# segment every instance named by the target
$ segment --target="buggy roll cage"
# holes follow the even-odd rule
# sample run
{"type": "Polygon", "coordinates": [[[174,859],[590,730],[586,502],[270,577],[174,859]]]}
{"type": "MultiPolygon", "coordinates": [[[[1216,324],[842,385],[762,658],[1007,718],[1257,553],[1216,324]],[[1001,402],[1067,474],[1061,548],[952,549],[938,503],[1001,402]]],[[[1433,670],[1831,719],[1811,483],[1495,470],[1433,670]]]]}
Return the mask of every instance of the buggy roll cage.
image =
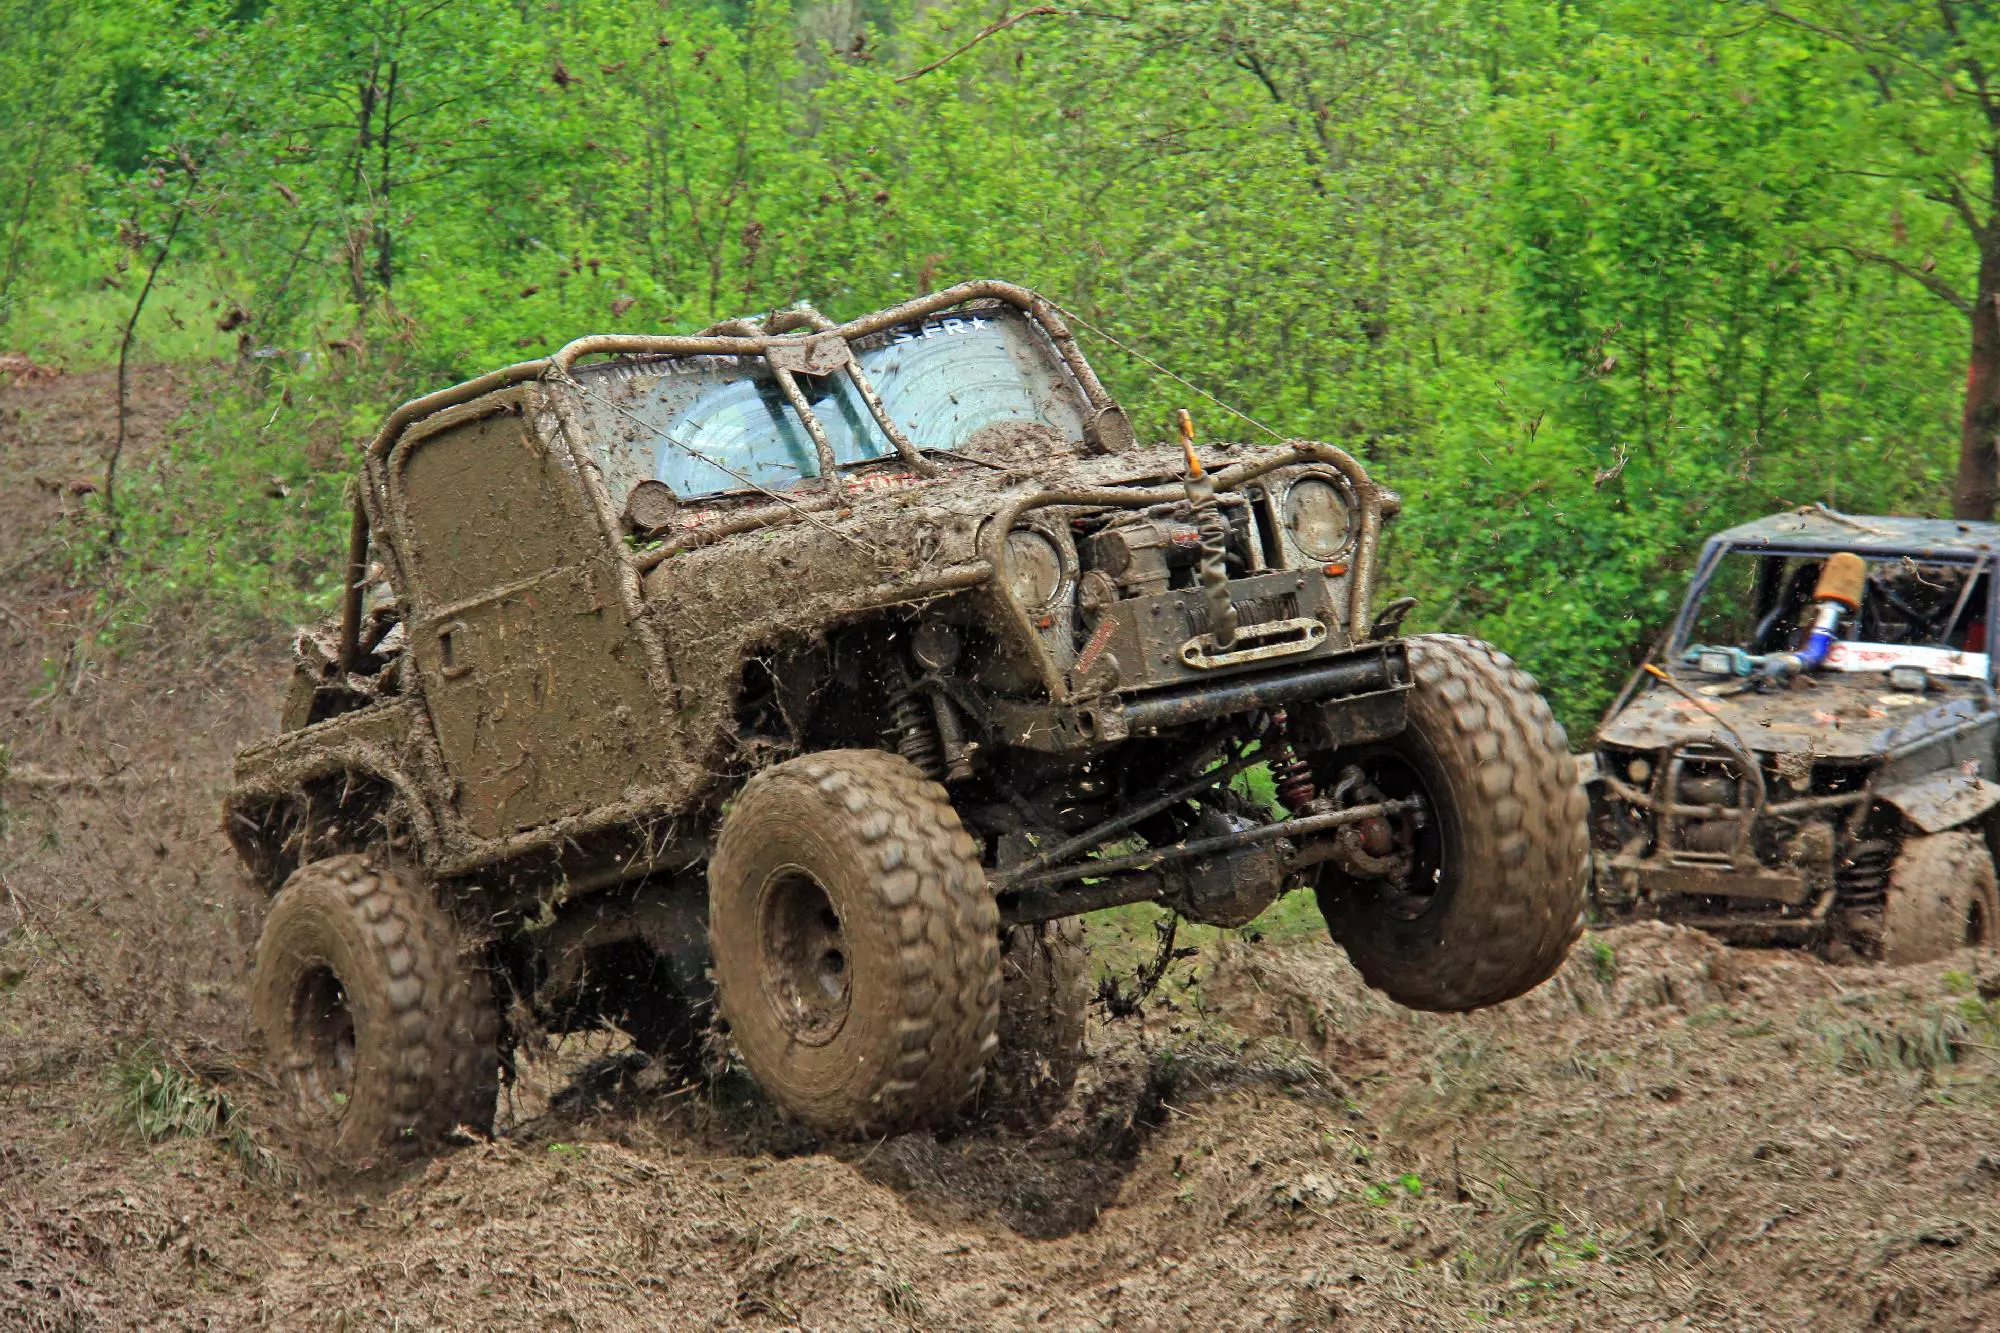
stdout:
{"type": "MultiPolygon", "coordinates": [[[[1030,289],[1000,280],[979,278],[839,324],[804,303],[762,319],[727,320],[691,335],[593,334],[572,340],[549,357],[517,363],[403,403],[393,410],[364,453],[363,480],[353,511],[337,653],[339,671],[351,672],[359,656],[360,620],[367,568],[371,500],[387,512],[389,456],[412,425],[441,411],[532,380],[574,385],[573,366],[584,357],[728,355],[763,358],[813,441],[822,478],[838,475],[831,443],[797,383],[798,374],[827,375],[843,370],[906,466],[927,476],[936,469],[895,422],[852,354],[851,342],[976,300],[995,300],[1022,311],[1045,333],[1087,402],[1083,443],[1099,454],[1124,450],[1136,441],[1130,421],[1091,368],[1057,306],[1030,289]]],[[[1074,692],[1007,578],[1006,532],[1030,509],[1068,505],[1142,508],[1183,498],[1179,487],[1121,487],[1039,492],[1011,503],[982,534],[980,564],[945,573],[936,590],[990,584],[1027,645],[1053,702],[1066,702],[1074,692]]],[[[1349,594],[1349,633],[1357,639],[1364,633],[1382,521],[1401,509],[1396,493],[1375,483],[1351,455],[1324,443],[1287,439],[1279,456],[1230,466],[1213,475],[1216,491],[1231,491],[1290,463],[1317,461],[1338,469],[1352,487],[1361,518],[1349,594]]],[[[558,395],[553,405],[566,435],[582,439],[568,402],[558,395]]],[[[608,530],[617,531],[608,495],[592,494],[608,530]]],[[[637,573],[626,563],[627,599],[638,602],[637,573]]]]}

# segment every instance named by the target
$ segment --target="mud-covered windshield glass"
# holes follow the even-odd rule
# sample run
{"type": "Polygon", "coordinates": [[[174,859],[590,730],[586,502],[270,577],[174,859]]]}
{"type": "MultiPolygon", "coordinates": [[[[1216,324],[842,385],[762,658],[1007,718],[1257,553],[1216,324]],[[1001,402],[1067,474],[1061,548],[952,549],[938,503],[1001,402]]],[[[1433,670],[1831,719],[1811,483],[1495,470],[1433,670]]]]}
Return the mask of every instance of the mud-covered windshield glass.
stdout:
{"type": "MultiPolygon", "coordinates": [[[[616,363],[579,370],[584,427],[618,506],[632,486],[648,478],[664,482],[683,498],[756,489],[783,491],[819,474],[813,442],[764,359],[755,357],[701,356],[616,363]]],[[[921,449],[977,453],[983,433],[1021,423],[1050,428],[1069,442],[1083,439],[1082,402],[1044,333],[1013,307],[972,308],[915,322],[854,341],[854,357],[900,429],[921,449]]],[[[799,375],[798,382],[842,466],[893,456],[894,450],[845,372],[826,376],[799,375]]]]}
{"type": "MultiPolygon", "coordinates": [[[[1829,667],[1852,670],[1883,669],[1870,649],[1935,649],[1970,655],[1987,654],[1989,565],[1923,561],[1908,556],[1868,557],[1859,611],[1843,614],[1835,638],[1854,647],[1828,657],[1829,667]]],[[[1826,558],[1735,548],[1723,554],[1691,617],[1677,650],[1697,645],[1735,648],[1752,655],[1793,652],[1804,646],[1814,619],[1814,595],[1826,558]]]]}

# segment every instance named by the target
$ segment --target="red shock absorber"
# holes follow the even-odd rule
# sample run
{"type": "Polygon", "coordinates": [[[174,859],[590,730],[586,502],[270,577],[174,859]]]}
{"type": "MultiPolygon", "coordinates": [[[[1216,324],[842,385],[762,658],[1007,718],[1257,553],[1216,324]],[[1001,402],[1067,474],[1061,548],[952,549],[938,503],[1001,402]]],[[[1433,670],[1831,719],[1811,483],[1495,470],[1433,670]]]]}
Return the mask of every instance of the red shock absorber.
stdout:
{"type": "Polygon", "coordinates": [[[1282,708],[1272,714],[1278,736],[1269,763],[1278,801],[1288,810],[1297,813],[1312,804],[1318,796],[1310,765],[1296,753],[1288,733],[1288,717],[1282,708]]]}

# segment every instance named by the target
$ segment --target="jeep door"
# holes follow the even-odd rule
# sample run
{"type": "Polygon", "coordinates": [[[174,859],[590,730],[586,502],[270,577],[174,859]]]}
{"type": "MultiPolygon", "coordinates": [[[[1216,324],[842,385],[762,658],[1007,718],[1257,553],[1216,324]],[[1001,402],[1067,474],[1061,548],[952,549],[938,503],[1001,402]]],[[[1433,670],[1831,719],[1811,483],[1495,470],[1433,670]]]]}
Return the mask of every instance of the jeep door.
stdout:
{"type": "Polygon", "coordinates": [[[400,520],[400,557],[410,589],[408,643],[450,775],[457,808],[473,835],[490,839],[615,800],[643,778],[655,709],[643,651],[622,611],[612,571],[616,557],[565,453],[542,438],[524,416],[531,389],[520,389],[440,414],[399,442],[388,463],[389,504],[400,520]]]}

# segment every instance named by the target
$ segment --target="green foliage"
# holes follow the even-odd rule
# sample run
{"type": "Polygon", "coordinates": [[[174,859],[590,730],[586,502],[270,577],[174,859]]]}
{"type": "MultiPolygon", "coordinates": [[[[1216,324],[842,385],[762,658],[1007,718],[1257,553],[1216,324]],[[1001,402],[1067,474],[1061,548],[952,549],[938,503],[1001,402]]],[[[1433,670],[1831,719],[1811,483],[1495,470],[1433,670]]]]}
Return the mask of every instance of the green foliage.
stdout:
{"type": "Polygon", "coordinates": [[[1325,437],[1357,450],[1408,502],[1390,542],[1384,593],[1420,596],[1416,625],[1492,637],[1542,678],[1572,731],[1582,731],[1669,616],[1701,537],[1747,515],[1816,500],[1855,510],[1939,511],[1953,454],[1965,324],[1934,287],[1967,282],[1970,247],[1951,189],[1983,144],[1964,55],[1989,35],[1966,5],[1848,7],[1590,3],[1132,0],[1028,19],[974,42],[997,15],[988,0],[735,0],[644,8],[590,0],[537,9],[493,2],[152,0],[136,5],[0,0],[0,180],[0,324],[5,346],[81,366],[112,359],[144,274],[174,237],[137,335],[142,358],[220,363],[181,436],[124,482],[127,585],[248,615],[296,617],[327,604],[339,551],[341,479],[392,401],[606,328],[673,330],[807,298],[841,317],[967,276],[1002,274],[1037,286],[1077,314],[1092,358],[1149,435],[1185,405],[1215,437],[1261,435],[1198,393],[1212,392],[1278,433],[1325,437]],[[1161,376],[1119,343],[1170,368],[1197,388],[1161,376]]]}
{"type": "Polygon", "coordinates": [[[1524,348],[1485,357],[1470,401],[1450,405],[1412,523],[1414,563],[1445,598],[1431,623],[1480,633],[1522,653],[1556,695],[1573,730],[1584,725],[1672,614],[1682,574],[1705,533],[1755,514],[1814,500],[1863,511],[1933,510],[1953,451],[1945,414],[1960,364],[1948,312],[1910,285],[1814,246],[1800,228],[1839,207],[1838,184],[1819,159],[1842,130],[1814,52],[1780,29],[1754,40],[1663,40],[1654,23],[1632,18],[1633,33],[1575,23],[1555,29],[1542,65],[1512,78],[1492,120],[1505,178],[1485,216],[1513,259],[1510,276],[1524,348]]]}
{"type": "Polygon", "coordinates": [[[59,0],[6,0],[0,11],[8,38],[0,57],[0,197],[0,328],[4,328],[23,293],[43,283],[74,284],[78,279],[77,253],[68,235],[84,205],[78,168],[90,156],[92,121],[104,96],[98,80],[99,40],[87,13],[59,0]]]}
{"type": "Polygon", "coordinates": [[[282,364],[259,372],[208,370],[197,374],[199,411],[177,429],[163,452],[127,489],[124,543],[125,572],[132,589],[125,611],[138,616],[185,603],[205,607],[229,629],[269,619],[298,620],[321,616],[337,595],[350,507],[348,488],[384,402],[398,393],[392,375],[299,370],[282,364]]]}
{"type": "Polygon", "coordinates": [[[271,1151],[257,1142],[243,1114],[219,1089],[149,1045],[139,1049],[115,1068],[120,1117],[150,1143],[176,1139],[212,1139],[221,1143],[253,1179],[286,1180],[291,1174],[271,1151]]]}
{"type": "Polygon", "coordinates": [[[1587,950],[1593,976],[1602,985],[1610,985],[1615,981],[1617,973],[1617,954],[1614,946],[1600,935],[1591,932],[1585,936],[1584,943],[1587,950]]]}

